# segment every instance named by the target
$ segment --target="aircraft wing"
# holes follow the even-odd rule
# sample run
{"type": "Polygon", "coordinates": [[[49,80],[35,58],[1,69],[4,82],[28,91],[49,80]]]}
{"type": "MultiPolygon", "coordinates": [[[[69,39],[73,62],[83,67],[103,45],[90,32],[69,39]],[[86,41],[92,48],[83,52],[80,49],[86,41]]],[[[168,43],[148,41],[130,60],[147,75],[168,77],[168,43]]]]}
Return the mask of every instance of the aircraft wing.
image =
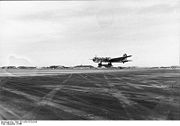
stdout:
{"type": "Polygon", "coordinates": [[[108,61],[112,62],[119,62],[124,60],[126,58],[124,57],[119,57],[117,58],[113,58],[108,61]]]}

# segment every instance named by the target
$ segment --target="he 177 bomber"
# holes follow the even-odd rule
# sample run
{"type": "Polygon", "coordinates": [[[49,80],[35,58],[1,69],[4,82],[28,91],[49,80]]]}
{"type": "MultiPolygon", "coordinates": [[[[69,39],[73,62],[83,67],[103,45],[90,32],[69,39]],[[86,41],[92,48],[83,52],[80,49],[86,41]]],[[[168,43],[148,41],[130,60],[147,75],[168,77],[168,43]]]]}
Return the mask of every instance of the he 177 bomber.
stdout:
{"type": "Polygon", "coordinates": [[[131,55],[124,54],[122,57],[113,58],[109,57],[99,57],[95,56],[92,60],[93,62],[98,63],[98,67],[103,67],[101,66],[108,67],[112,67],[112,63],[124,63],[129,62],[132,60],[127,60],[127,58],[133,56],[131,55]],[[109,64],[102,64],[103,62],[107,63],[109,64]]]}

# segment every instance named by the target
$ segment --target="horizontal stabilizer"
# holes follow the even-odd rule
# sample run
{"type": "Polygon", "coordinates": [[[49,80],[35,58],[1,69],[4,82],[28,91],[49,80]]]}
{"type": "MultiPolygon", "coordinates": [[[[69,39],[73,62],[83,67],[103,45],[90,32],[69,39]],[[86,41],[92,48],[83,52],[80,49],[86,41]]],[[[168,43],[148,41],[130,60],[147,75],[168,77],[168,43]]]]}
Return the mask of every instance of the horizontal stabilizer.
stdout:
{"type": "Polygon", "coordinates": [[[127,62],[131,62],[133,60],[126,60],[121,62],[123,62],[123,63],[127,62]]]}

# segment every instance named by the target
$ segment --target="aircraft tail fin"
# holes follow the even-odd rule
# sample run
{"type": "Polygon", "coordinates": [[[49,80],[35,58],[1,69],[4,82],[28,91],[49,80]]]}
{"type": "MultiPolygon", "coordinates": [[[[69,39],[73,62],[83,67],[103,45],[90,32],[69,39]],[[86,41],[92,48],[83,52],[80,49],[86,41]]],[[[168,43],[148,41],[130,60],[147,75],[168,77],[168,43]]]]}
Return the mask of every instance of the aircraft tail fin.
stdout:
{"type": "Polygon", "coordinates": [[[126,57],[127,56],[126,52],[124,55],[123,53],[123,57],[126,57]]]}
{"type": "Polygon", "coordinates": [[[129,58],[127,57],[132,57],[132,55],[127,55],[126,53],[122,55],[124,56],[123,57],[129,58]]]}

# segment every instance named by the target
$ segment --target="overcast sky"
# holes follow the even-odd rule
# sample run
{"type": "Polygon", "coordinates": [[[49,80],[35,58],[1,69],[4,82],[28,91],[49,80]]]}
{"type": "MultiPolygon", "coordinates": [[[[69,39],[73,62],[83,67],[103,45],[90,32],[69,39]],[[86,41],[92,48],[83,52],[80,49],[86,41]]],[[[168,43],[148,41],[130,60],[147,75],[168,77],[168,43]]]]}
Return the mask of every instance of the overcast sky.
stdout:
{"type": "Polygon", "coordinates": [[[60,65],[70,66],[82,64],[90,64],[95,66],[98,65],[89,60],[96,55],[99,56],[105,56],[116,57],[121,56],[125,53],[133,55],[132,60],[134,62],[123,64],[117,64],[124,66],[162,66],[177,65],[179,64],[180,32],[180,5],[179,0],[114,0],[110,2],[102,1],[39,1],[41,2],[34,1],[16,2],[0,1],[0,66],[5,65],[32,65],[37,66],[60,65]]]}

